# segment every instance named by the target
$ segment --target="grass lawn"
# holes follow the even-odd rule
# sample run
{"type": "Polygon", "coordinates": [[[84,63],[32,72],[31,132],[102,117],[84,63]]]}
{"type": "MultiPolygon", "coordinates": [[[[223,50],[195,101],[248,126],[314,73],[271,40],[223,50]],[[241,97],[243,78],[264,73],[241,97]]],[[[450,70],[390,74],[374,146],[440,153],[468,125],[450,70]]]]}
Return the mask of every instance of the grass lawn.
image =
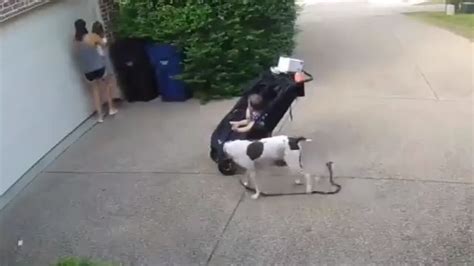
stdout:
{"type": "Polygon", "coordinates": [[[67,258],[61,259],[55,264],[51,266],[112,266],[113,264],[99,262],[95,262],[88,259],[83,258],[79,258],[71,257],[72,258],[67,258]]]}
{"type": "Polygon", "coordinates": [[[470,39],[471,41],[474,40],[474,14],[459,14],[451,16],[445,15],[445,13],[439,12],[416,12],[412,13],[407,13],[408,16],[413,17],[444,28],[470,39]]]}

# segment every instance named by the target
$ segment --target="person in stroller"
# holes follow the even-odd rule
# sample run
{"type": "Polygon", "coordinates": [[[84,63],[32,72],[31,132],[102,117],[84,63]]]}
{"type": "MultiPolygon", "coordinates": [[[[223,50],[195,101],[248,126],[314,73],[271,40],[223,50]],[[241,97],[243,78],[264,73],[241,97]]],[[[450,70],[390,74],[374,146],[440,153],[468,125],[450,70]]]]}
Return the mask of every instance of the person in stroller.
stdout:
{"type": "MultiPolygon", "coordinates": [[[[266,106],[265,102],[262,96],[258,94],[251,94],[248,98],[248,105],[246,111],[246,119],[239,121],[229,121],[232,126],[232,130],[241,133],[246,133],[250,131],[254,126],[257,119],[261,116],[263,111],[266,106]]],[[[274,164],[281,167],[286,166],[286,162],[283,160],[276,160],[274,164]]],[[[269,135],[265,137],[270,137],[269,135]]]]}
{"type": "Polygon", "coordinates": [[[265,105],[264,101],[262,96],[258,94],[251,94],[248,98],[248,106],[246,110],[246,116],[244,120],[238,121],[230,121],[231,127],[232,125],[232,130],[241,133],[245,133],[250,131],[254,125],[256,120],[260,117],[264,109],[265,105]]]}

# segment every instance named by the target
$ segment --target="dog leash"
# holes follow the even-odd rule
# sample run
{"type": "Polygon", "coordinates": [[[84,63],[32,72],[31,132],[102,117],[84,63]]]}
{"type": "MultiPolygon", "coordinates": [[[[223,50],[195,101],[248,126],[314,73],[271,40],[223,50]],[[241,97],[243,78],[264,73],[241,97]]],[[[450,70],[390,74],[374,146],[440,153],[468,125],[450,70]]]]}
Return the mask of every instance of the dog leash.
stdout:
{"type": "MultiPolygon", "coordinates": [[[[335,190],[331,191],[313,191],[310,193],[301,192],[291,193],[269,193],[261,192],[259,193],[263,196],[269,197],[276,196],[297,195],[321,194],[324,195],[331,195],[339,193],[341,191],[342,187],[341,185],[334,182],[333,177],[333,165],[334,163],[330,161],[330,162],[325,163],[328,170],[329,174],[329,181],[331,185],[331,186],[335,187],[335,190]]],[[[256,190],[244,184],[242,180],[240,180],[240,184],[246,189],[253,192],[256,192],[256,190]]]]}
{"type": "Polygon", "coordinates": [[[293,121],[293,117],[292,106],[294,104],[290,105],[290,109],[289,107],[290,110],[289,111],[290,121],[293,121]]]}

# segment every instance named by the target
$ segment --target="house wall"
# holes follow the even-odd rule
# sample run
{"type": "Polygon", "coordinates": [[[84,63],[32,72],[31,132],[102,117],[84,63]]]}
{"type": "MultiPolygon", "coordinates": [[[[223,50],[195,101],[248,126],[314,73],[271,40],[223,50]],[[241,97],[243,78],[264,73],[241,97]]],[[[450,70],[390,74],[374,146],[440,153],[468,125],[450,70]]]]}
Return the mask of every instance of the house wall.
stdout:
{"type": "Polygon", "coordinates": [[[0,0],[0,21],[2,21],[8,19],[39,6],[50,2],[50,0],[0,0]]]}
{"type": "Polygon", "coordinates": [[[99,4],[101,17],[107,34],[108,39],[112,40],[114,39],[112,26],[114,18],[118,9],[116,1],[112,0],[99,0],[99,4]]]}
{"type": "Polygon", "coordinates": [[[0,121],[0,161],[0,195],[4,194],[22,175],[49,151],[86,119],[90,116],[93,110],[87,87],[84,83],[81,75],[76,67],[72,52],[72,45],[75,19],[82,18],[90,24],[98,19],[97,0],[62,0],[43,5],[23,14],[11,18],[0,24],[0,87],[1,97],[0,108],[1,112],[0,121]]]}

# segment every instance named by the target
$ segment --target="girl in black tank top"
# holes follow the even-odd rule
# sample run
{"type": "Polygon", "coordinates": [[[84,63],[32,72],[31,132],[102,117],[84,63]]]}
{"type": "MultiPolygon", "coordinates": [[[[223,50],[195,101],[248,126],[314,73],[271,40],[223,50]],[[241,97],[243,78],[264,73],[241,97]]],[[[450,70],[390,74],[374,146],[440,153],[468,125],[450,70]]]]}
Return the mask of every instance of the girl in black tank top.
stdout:
{"type": "MultiPolygon", "coordinates": [[[[117,109],[115,109],[113,103],[109,87],[104,77],[106,69],[104,63],[100,63],[101,67],[97,69],[92,69],[86,73],[83,74],[90,84],[93,98],[94,105],[96,110],[99,123],[103,122],[102,102],[101,95],[103,88],[106,88],[106,96],[109,108],[109,115],[113,115],[117,113],[117,109]]],[[[79,58],[81,62],[93,55],[89,53],[97,53],[100,61],[105,59],[100,57],[96,49],[97,46],[105,46],[102,40],[96,33],[88,33],[86,26],[86,21],[79,19],[74,22],[75,30],[75,40],[77,43],[76,50],[79,56],[91,55],[86,58],[79,58]],[[84,47],[86,45],[93,49],[85,54],[80,52],[84,47]]]]}

